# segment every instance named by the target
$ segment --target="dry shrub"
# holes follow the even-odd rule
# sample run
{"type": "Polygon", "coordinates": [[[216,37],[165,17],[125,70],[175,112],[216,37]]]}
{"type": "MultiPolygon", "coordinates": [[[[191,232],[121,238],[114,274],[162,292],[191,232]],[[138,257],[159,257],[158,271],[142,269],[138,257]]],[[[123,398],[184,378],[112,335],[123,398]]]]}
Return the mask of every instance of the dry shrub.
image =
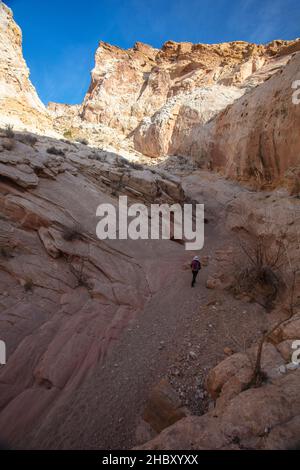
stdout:
{"type": "Polygon", "coordinates": [[[89,290],[91,287],[88,277],[84,272],[83,270],[84,266],[84,262],[82,262],[82,264],[77,267],[72,265],[70,265],[70,269],[73,275],[76,277],[77,281],[77,287],[81,287],[80,286],[84,287],[89,290]]]}
{"type": "Polygon", "coordinates": [[[30,278],[26,278],[23,286],[25,291],[27,292],[29,291],[31,292],[33,290],[34,284],[32,279],[30,278]]]}
{"type": "Polygon", "coordinates": [[[132,169],[140,171],[144,170],[144,166],[141,164],[134,162],[130,162],[128,161],[127,165],[131,167],[132,169]]]}
{"type": "Polygon", "coordinates": [[[82,286],[89,290],[91,289],[91,284],[88,277],[85,273],[84,271],[85,263],[85,259],[83,258],[72,256],[68,256],[67,255],[66,260],[69,266],[70,271],[76,279],[77,280],[77,284],[76,288],[82,286]]]}
{"type": "Polygon", "coordinates": [[[116,197],[121,193],[124,188],[124,185],[121,179],[120,181],[116,182],[112,182],[111,185],[111,195],[115,197],[116,197]]]}
{"type": "Polygon", "coordinates": [[[88,154],[88,159],[93,160],[95,160],[101,162],[105,162],[107,159],[107,155],[105,154],[93,153],[89,155],[88,154]]]}
{"type": "Polygon", "coordinates": [[[68,227],[64,227],[62,234],[63,239],[67,241],[79,240],[82,239],[83,232],[82,229],[81,225],[77,223],[76,223],[73,225],[68,227]]]}
{"type": "Polygon", "coordinates": [[[297,279],[299,279],[300,271],[296,266],[292,270],[292,277],[293,278],[289,279],[291,288],[290,289],[290,299],[287,317],[280,320],[267,331],[263,335],[259,343],[257,352],[256,359],[251,378],[248,384],[245,385],[245,389],[252,387],[258,387],[262,385],[266,378],[266,376],[262,368],[262,357],[263,347],[265,343],[269,340],[271,336],[279,327],[283,325],[287,322],[291,320],[296,313],[299,307],[299,303],[298,298],[296,291],[297,287],[297,279]]]}
{"type": "Polygon", "coordinates": [[[9,259],[14,257],[13,252],[13,248],[9,246],[0,246],[0,257],[4,259],[9,259]]]}
{"type": "Polygon", "coordinates": [[[118,156],[116,159],[116,164],[119,168],[123,168],[125,167],[127,163],[125,159],[125,158],[118,156]]]}
{"type": "Polygon", "coordinates": [[[63,150],[59,149],[57,149],[57,148],[53,146],[47,149],[47,153],[59,156],[64,156],[65,154],[63,150]]]}
{"type": "Polygon", "coordinates": [[[30,134],[23,134],[19,137],[19,141],[27,145],[34,146],[37,142],[38,139],[34,136],[30,134]]]}
{"type": "Polygon", "coordinates": [[[14,139],[15,135],[14,131],[13,130],[13,126],[11,125],[6,125],[5,130],[5,136],[9,139],[14,139]]]}
{"type": "Polygon", "coordinates": [[[284,244],[282,240],[275,240],[267,236],[260,235],[244,240],[240,240],[240,247],[243,254],[243,261],[244,265],[242,269],[237,270],[235,277],[236,282],[233,287],[234,294],[245,293],[254,301],[260,304],[268,311],[272,310],[279,294],[285,287],[281,270],[282,266],[287,262],[284,244]]]}

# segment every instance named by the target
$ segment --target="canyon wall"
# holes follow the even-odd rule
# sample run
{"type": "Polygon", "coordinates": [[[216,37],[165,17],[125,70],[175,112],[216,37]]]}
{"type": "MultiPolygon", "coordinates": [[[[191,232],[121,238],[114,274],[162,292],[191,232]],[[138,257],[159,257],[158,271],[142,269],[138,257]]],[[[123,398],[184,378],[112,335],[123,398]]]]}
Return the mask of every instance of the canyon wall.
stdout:
{"type": "Polygon", "coordinates": [[[136,151],[151,157],[174,155],[190,156],[201,165],[213,167],[231,177],[258,182],[282,182],[288,170],[298,176],[299,133],[295,132],[299,125],[299,108],[292,103],[292,83],[300,77],[298,72],[300,40],[290,41],[275,41],[265,46],[238,41],[233,43],[213,45],[167,42],[160,51],[139,43],[126,51],[101,42],[97,50],[91,85],[80,111],[81,118],[86,122],[105,125],[125,135],[128,141],[132,140],[136,151]]]}
{"type": "Polygon", "coordinates": [[[49,118],[45,107],[39,98],[29,78],[29,70],[23,57],[22,50],[22,31],[13,19],[12,11],[2,2],[0,4],[0,117],[0,123],[6,124],[30,127],[32,129],[44,129],[51,126],[51,122],[49,118]]]}
{"type": "Polygon", "coordinates": [[[298,178],[299,132],[299,108],[292,103],[292,83],[299,78],[299,60],[300,40],[290,41],[277,40],[265,45],[257,45],[241,41],[219,44],[201,44],[166,42],[160,50],[138,42],[130,49],[125,50],[101,41],[95,55],[95,66],[91,74],[91,83],[82,103],[75,106],[50,102],[46,111],[29,79],[29,72],[22,55],[22,37],[20,29],[13,20],[12,11],[1,2],[0,11],[0,44],[1,50],[0,101],[1,121],[34,130],[50,133],[55,130],[56,134],[72,140],[86,140],[92,145],[127,151],[138,158],[144,156],[166,158],[171,155],[189,156],[201,166],[219,170],[229,177],[253,181],[262,185],[266,182],[282,183],[285,178],[298,178]]]}
{"type": "Polygon", "coordinates": [[[265,182],[281,182],[285,179],[295,181],[300,178],[300,135],[297,130],[300,126],[300,105],[295,104],[293,97],[295,91],[292,87],[293,82],[300,79],[300,53],[295,53],[284,68],[279,70],[269,80],[247,93],[221,112],[210,122],[203,126],[199,123],[189,127],[188,131],[179,133],[182,138],[176,150],[183,154],[189,154],[201,165],[221,171],[227,176],[245,181],[255,180],[258,184],[265,182]]]}
{"type": "MultiPolygon", "coordinates": [[[[100,122],[128,133],[136,128],[144,117],[150,117],[158,111],[174,97],[185,95],[186,101],[191,93],[191,100],[197,96],[195,89],[201,93],[202,88],[216,84],[241,88],[247,79],[250,87],[249,77],[256,73],[276,55],[281,54],[288,43],[284,41],[279,41],[266,46],[260,46],[240,41],[224,44],[208,45],[202,44],[180,43],[169,41],[159,50],[141,43],[136,43],[132,49],[125,50],[100,42],[95,57],[95,66],[92,72],[91,84],[83,102],[81,114],[84,120],[96,123],[100,122]]],[[[255,85],[263,81],[262,74],[255,81],[255,85]]],[[[290,44],[295,50],[300,47],[300,43],[290,44]]]]}

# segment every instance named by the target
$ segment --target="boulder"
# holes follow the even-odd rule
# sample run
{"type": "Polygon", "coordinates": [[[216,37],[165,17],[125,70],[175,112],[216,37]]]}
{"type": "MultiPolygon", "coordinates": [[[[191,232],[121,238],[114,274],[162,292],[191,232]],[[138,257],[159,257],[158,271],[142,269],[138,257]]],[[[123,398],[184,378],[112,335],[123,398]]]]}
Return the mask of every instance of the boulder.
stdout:
{"type": "Polygon", "coordinates": [[[162,379],[156,387],[151,392],[147,403],[143,413],[143,418],[156,432],[160,432],[167,427],[186,416],[188,413],[186,409],[182,405],[176,393],[169,383],[166,379],[162,379]]]}

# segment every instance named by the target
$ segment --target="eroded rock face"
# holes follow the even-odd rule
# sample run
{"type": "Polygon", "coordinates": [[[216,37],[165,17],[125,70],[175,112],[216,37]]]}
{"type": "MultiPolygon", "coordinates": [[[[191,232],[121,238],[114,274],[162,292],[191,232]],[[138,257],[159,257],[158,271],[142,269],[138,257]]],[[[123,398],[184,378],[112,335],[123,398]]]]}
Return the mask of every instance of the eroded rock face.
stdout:
{"type": "Polygon", "coordinates": [[[263,82],[286,65],[292,53],[300,49],[300,41],[275,41],[265,46],[261,46],[240,41],[213,45],[167,42],[160,50],[141,43],[136,43],[133,48],[126,50],[101,42],[96,52],[90,87],[81,106],[64,108],[54,104],[49,105],[50,111],[55,111],[54,116],[56,127],[75,128],[75,135],[82,126],[93,143],[99,139],[96,130],[109,141],[111,128],[115,131],[115,140],[125,140],[128,146],[133,141],[135,150],[150,157],[158,157],[164,155],[194,155],[198,153],[197,138],[194,134],[197,130],[245,93],[263,82]]]}
{"type": "MultiPolygon", "coordinates": [[[[203,125],[252,88],[261,84],[279,70],[285,67],[291,56],[290,52],[300,50],[300,41],[291,42],[288,48],[286,43],[280,41],[266,46],[258,46],[241,42],[213,45],[201,45],[167,43],[158,55],[159,66],[169,78],[169,89],[165,105],[151,117],[147,116],[135,132],[135,143],[136,149],[145,154],[154,157],[168,154],[175,155],[195,155],[200,153],[197,132],[203,125]],[[180,53],[182,47],[185,53],[180,53]]],[[[251,101],[253,107],[260,105],[255,99],[251,101]]]]}
{"type": "Polygon", "coordinates": [[[91,84],[83,103],[81,116],[86,122],[101,123],[121,130],[126,134],[135,128],[145,114],[151,114],[164,103],[168,88],[161,75],[156,81],[150,75],[155,64],[154,57],[158,51],[138,42],[133,49],[125,50],[101,42],[96,52],[95,59],[95,67],[92,72],[92,79],[91,84]]]}
{"type": "MultiPolygon", "coordinates": [[[[146,155],[153,157],[158,157],[162,155],[187,155],[193,152],[192,148],[188,148],[186,142],[194,126],[199,126],[209,121],[228,105],[243,95],[244,90],[232,86],[216,85],[212,85],[209,87],[197,88],[187,94],[181,94],[169,99],[165,105],[150,118],[145,118],[140,125],[135,133],[134,138],[135,148],[146,155]]],[[[191,147],[193,146],[193,142],[190,143],[191,147]]]]}
{"type": "Polygon", "coordinates": [[[300,140],[298,129],[300,125],[300,106],[295,104],[292,99],[294,91],[292,85],[295,80],[299,80],[300,53],[296,53],[285,67],[264,83],[239,99],[216,117],[213,121],[204,126],[199,125],[190,129],[190,133],[183,144],[193,157],[205,166],[209,162],[211,168],[222,171],[228,176],[245,180],[256,181],[258,185],[264,182],[280,182],[286,177],[290,179],[294,174],[294,179],[299,179],[299,162],[300,140]]]}
{"type": "Polygon", "coordinates": [[[2,123],[17,124],[29,127],[32,129],[42,129],[51,125],[44,106],[40,100],[29,78],[29,70],[23,57],[22,52],[22,33],[18,25],[14,22],[12,12],[2,1],[0,4],[0,114],[2,123]]]}
{"type": "Polygon", "coordinates": [[[71,106],[51,102],[46,111],[29,80],[29,72],[22,55],[22,39],[20,29],[13,20],[11,10],[1,3],[0,11],[1,25],[0,37],[1,57],[0,88],[0,112],[2,122],[23,124],[32,129],[55,131],[69,139],[87,139],[89,143],[106,148],[119,148],[153,157],[172,155],[190,156],[203,166],[220,170],[230,177],[261,182],[282,182],[286,172],[290,172],[289,178],[294,181],[299,177],[298,161],[299,145],[299,107],[292,103],[292,82],[299,78],[299,58],[300,40],[290,41],[275,41],[266,45],[256,45],[241,41],[214,45],[166,42],[160,50],[138,42],[133,48],[126,50],[101,42],[96,52],[90,87],[81,105],[71,106]]]}

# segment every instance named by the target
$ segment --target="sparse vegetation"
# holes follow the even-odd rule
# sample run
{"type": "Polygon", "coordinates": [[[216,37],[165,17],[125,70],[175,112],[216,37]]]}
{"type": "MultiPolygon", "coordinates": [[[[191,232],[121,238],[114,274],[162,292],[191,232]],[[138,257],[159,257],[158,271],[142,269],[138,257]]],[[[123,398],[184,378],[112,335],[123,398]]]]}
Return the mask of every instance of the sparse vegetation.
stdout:
{"type": "Polygon", "coordinates": [[[115,197],[119,195],[119,194],[122,190],[124,187],[123,179],[123,175],[122,174],[119,180],[120,181],[112,182],[111,187],[112,187],[111,194],[111,195],[115,197]]]}
{"type": "Polygon", "coordinates": [[[124,168],[126,165],[126,160],[122,157],[118,156],[116,160],[116,165],[121,168],[124,168]]]}
{"type": "Polygon", "coordinates": [[[99,161],[101,162],[105,162],[106,160],[106,155],[104,154],[94,153],[92,153],[88,155],[88,159],[93,160],[99,161]]]}
{"type": "Polygon", "coordinates": [[[77,223],[69,227],[64,227],[62,235],[63,239],[67,241],[79,240],[82,239],[82,227],[80,226],[81,225],[77,223]]]}
{"type": "Polygon", "coordinates": [[[285,260],[285,253],[283,241],[273,240],[266,236],[258,236],[246,241],[240,241],[240,247],[246,258],[246,265],[236,273],[236,282],[233,287],[234,294],[246,293],[254,301],[260,304],[268,311],[272,310],[275,302],[281,289],[284,289],[284,284],[281,272],[281,267],[285,260]]]}
{"type": "Polygon", "coordinates": [[[4,259],[9,259],[13,257],[13,251],[12,247],[8,246],[0,246],[0,257],[4,259]]]}
{"type": "Polygon", "coordinates": [[[117,156],[116,161],[116,165],[120,168],[125,168],[125,167],[141,171],[142,169],[143,171],[144,167],[142,164],[130,161],[121,156],[117,156]]]}
{"type": "Polygon", "coordinates": [[[70,271],[76,279],[77,281],[77,287],[83,286],[84,287],[89,290],[91,287],[88,276],[84,273],[85,261],[85,260],[86,259],[77,257],[77,259],[73,256],[67,256],[66,259],[70,269],[70,271]]]}
{"type": "Polygon", "coordinates": [[[140,164],[135,162],[128,162],[128,164],[131,168],[135,170],[142,171],[144,169],[143,165],[140,164]]]}
{"type": "Polygon", "coordinates": [[[63,134],[64,138],[70,141],[75,141],[84,145],[89,145],[89,143],[88,139],[81,135],[80,134],[79,136],[80,132],[78,129],[70,128],[68,129],[66,129],[63,134]]]}
{"type": "Polygon", "coordinates": [[[67,129],[69,130],[65,130],[63,134],[63,135],[65,139],[69,139],[72,140],[74,138],[73,133],[71,129],[67,129]]]}
{"type": "Polygon", "coordinates": [[[272,334],[281,326],[285,323],[289,321],[294,316],[296,312],[295,308],[298,306],[295,298],[296,288],[296,283],[297,277],[300,273],[300,270],[294,268],[292,275],[290,301],[287,318],[283,319],[278,322],[269,330],[265,332],[260,341],[259,344],[252,376],[246,388],[255,387],[259,387],[264,381],[266,377],[261,364],[263,348],[264,344],[268,341],[272,334]]]}
{"type": "Polygon", "coordinates": [[[27,145],[34,146],[37,142],[38,139],[34,136],[30,134],[22,134],[19,138],[20,142],[21,142],[27,145]]]}
{"type": "Polygon", "coordinates": [[[90,285],[88,277],[84,272],[84,261],[83,259],[81,263],[78,268],[70,264],[70,270],[77,280],[77,286],[79,287],[81,286],[87,288],[85,289],[90,289],[91,286],[90,285]]]}
{"type": "Polygon", "coordinates": [[[65,154],[63,150],[59,149],[55,148],[57,147],[52,146],[47,149],[47,153],[59,156],[64,156],[65,154]]]}
{"type": "Polygon", "coordinates": [[[32,279],[30,278],[26,278],[24,283],[23,285],[24,289],[26,292],[34,290],[33,289],[34,284],[32,279]]]}
{"type": "Polygon", "coordinates": [[[47,389],[48,390],[50,390],[53,386],[53,384],[49,379],[45,378],[39,378],[37,381],[38,385],[47,389]]]}
{"type": "Polygon", "coordinates": [[[6,124],[5,131],[5,137],[7,137],[9,139],[14,139],[15,135],[14,131],[13,130],[13,126],[8,124],[7,126],[6,124]]]}

